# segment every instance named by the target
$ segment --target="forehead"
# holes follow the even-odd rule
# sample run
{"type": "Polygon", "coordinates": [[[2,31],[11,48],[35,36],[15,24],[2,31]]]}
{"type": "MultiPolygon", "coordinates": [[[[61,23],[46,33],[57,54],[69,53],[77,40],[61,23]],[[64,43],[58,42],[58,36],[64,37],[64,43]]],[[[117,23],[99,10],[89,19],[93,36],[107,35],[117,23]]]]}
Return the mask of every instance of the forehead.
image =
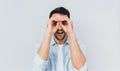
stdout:
{"type": "Polygon", "coordinates": [[[55,20],[60,21],[64,20],[67,16],[68,15],[58,14],[60,13],[56,13],[52,15],[53,18],[54,16],[55,20]]]}

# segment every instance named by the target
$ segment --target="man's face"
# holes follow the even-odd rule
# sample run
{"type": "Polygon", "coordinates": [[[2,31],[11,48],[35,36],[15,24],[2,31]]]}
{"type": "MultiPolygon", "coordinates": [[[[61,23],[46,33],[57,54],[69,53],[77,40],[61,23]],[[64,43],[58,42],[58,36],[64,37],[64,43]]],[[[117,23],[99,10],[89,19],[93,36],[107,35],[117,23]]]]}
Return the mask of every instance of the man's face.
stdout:
{"type": "Polygon", "coordinates": [[[66,21],[63,19],[67,17],[67,15],[64,15],[56,13],[51,16],[55,18],[55,23],[58,24],[59,24],[59,26],[57,30],[54,35],[56,39],[60,41],[64,39],[65,39],[66,35],[66,32],[63,30],[62,25],[62,24],[65,25],[66,21]]]}

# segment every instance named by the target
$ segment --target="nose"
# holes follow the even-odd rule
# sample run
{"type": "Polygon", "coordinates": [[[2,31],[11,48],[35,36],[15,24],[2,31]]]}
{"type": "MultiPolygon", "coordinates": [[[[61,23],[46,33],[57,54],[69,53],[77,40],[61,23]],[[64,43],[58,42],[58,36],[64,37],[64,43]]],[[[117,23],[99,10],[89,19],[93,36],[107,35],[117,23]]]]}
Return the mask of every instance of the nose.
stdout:
{"type": "Polygon", "coordinates": [[[58,29],[61,30],[62,28],[61,23],[59,23],[58,29]]]}

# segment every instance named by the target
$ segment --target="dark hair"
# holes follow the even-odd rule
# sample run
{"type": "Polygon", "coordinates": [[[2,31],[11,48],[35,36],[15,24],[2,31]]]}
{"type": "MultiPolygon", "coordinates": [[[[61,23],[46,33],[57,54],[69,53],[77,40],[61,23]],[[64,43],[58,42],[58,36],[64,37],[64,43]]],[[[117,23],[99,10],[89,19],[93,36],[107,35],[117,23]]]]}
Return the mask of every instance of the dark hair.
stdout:
{"type": "Polygon", "coordinates": [[[58,7],[56,8],[50,12],[49,18],[51,18],[52,15],[56,13],[63,14],[63,15],[67,15],[68,17],[69,18],[70,18],[70,14],[68,10],[66,8],[62,7],[58,7]]]}

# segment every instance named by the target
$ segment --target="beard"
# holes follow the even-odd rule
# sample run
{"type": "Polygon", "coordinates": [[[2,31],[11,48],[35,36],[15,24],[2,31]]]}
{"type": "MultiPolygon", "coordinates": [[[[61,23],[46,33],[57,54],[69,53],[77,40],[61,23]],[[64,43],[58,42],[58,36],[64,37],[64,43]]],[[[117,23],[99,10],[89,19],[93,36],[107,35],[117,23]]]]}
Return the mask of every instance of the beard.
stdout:
{"type": "Polygon", "coordinates": [[[67,36],[64,30],[57,30],[55,34],[54,35],[57,40],[61,41],[67,36]]]}

